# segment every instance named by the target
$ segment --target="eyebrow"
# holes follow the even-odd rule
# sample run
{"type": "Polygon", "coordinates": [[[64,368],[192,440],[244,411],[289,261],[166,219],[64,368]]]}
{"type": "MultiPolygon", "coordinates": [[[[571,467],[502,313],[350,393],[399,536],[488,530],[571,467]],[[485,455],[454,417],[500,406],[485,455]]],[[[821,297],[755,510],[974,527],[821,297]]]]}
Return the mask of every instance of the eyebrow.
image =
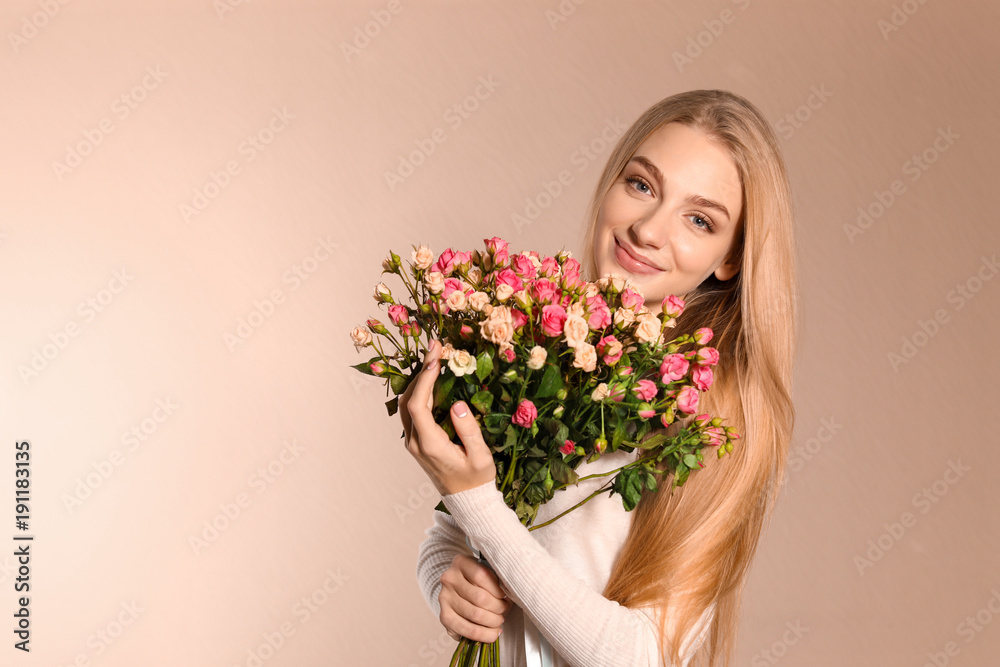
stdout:
{"type": "MultiPolygon", "coordinates": [[[[710,208],[717,210],[724,214],[730,220],[731,216],[727,208],[722,204],[700,195],[695,194],[687,197],[685,201],[694,205],[710,208]]],[[[630,161],[639,163],[652,173],[662,190],[664,179],[662,174],[653,162],[644,156],[634,156],[630,161]]]]}

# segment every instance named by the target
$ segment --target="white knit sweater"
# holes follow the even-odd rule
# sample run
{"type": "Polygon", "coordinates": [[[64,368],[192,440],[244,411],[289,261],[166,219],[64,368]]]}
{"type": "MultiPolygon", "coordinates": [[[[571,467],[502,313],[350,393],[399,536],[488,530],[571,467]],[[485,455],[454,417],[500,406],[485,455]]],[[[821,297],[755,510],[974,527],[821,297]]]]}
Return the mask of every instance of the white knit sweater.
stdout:
{"type": "MultiPolygon", "coordinates": [[[[665,667],[658,649],[655,608],[630,609],[601,595],[630,528],[632,513],[624,511],[620,496],[604,492],[553,523],[531,531],[522,525],[513,510],[507,507],[494,481],[442,498],[451,515],[437,511],[419,549],[416,573],[421,591],[435,616],[439,616],[440,578],[458,552],[473,555],[466,542],[466,535],[496,572],[507,595],[515,603],[506,616],[500,641],[501,664],[505,667],[525,667],[524,614],[552,645],[554,667],[665,667]]],[[[538,525],[564,511],[609,482],[611,476],[589,479],[559,491],[539,510],[533,525],[538,525]]],[[[628,452],[621,450],[606,454],[593,463],[584,462],[576,469],[580,476],[612,470],[635,460],[639,450],[628,452]]],[[[715,610],[712,605],[682,644],[682,667],[686,667],[694,651],[704,642],[715,610]]]]}

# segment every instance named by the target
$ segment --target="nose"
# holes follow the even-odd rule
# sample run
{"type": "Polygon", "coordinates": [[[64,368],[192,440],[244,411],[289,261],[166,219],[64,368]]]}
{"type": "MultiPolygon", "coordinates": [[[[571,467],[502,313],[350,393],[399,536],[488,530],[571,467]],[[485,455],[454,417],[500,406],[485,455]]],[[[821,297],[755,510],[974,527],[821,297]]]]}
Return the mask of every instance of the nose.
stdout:
{"type": "Polygon", "coordinates": [[[629,241],[638,246],[661,252],[670,244],[670,240],[675,230],[675,225],[672,224],[666,211],[662,207],[656,211],[651,212],[636,220],[629,226],[629,241]]]}

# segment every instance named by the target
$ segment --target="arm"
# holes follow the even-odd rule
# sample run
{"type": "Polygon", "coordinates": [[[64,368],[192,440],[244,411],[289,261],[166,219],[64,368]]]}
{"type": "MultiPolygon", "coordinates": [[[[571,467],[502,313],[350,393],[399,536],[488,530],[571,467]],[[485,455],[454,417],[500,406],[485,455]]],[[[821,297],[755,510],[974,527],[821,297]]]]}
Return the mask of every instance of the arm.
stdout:
{"type": "MultiPolygon", "coordinates": [[[[456,525],[467,534],[496,572],[510,597],[535,624],[560,656],[576,667],[598,667],[647,665],[662,667],[653,610],[627,608],[591,589],[581,580],[569,572],[538,543],[505,502],[493,481],[461,492],[446,495],[442,498],[456,525]]],[[[713,608],[709,608],[695,632],[701,631],[694,641],[703,640],[713,608]]],[[[684,646],[685,664],[694,647],[689,637],[684,646]]]]}
{"type": "Polygon", "coordinates": [[[434,524],[425,530],[427,537],[421,544],[418,551],[416,571],[418,584],[425,599],[436,617],[440,617],[439,595],[442,587],[441,576],[451,565],[455,556],[460,553],[473,556],[465,540],[465,535],[455,522],[454,518],[440,511],[434,511],[434,524]]]}

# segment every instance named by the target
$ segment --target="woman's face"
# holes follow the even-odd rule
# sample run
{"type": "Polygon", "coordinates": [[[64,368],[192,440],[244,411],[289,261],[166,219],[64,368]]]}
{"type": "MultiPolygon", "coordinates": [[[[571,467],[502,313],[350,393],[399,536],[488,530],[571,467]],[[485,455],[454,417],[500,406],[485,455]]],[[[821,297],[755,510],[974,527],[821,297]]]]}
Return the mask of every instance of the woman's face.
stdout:
{"type": "Polygon", "coordinates": [[[719,280],[731,279],[740,267],[726,263],[741,213],[742,188],[737,167],[724,148],[709,139],[703,131],[672,121],[653,132],[640,145],[606,195],[597,216],[594,243],[595,262],[598,274],[617,273],[631,278],[643,291],[647,307],[654,313],[660,313],[662,300],[671,293],[682,298],[714,272],[719,280]]]}

